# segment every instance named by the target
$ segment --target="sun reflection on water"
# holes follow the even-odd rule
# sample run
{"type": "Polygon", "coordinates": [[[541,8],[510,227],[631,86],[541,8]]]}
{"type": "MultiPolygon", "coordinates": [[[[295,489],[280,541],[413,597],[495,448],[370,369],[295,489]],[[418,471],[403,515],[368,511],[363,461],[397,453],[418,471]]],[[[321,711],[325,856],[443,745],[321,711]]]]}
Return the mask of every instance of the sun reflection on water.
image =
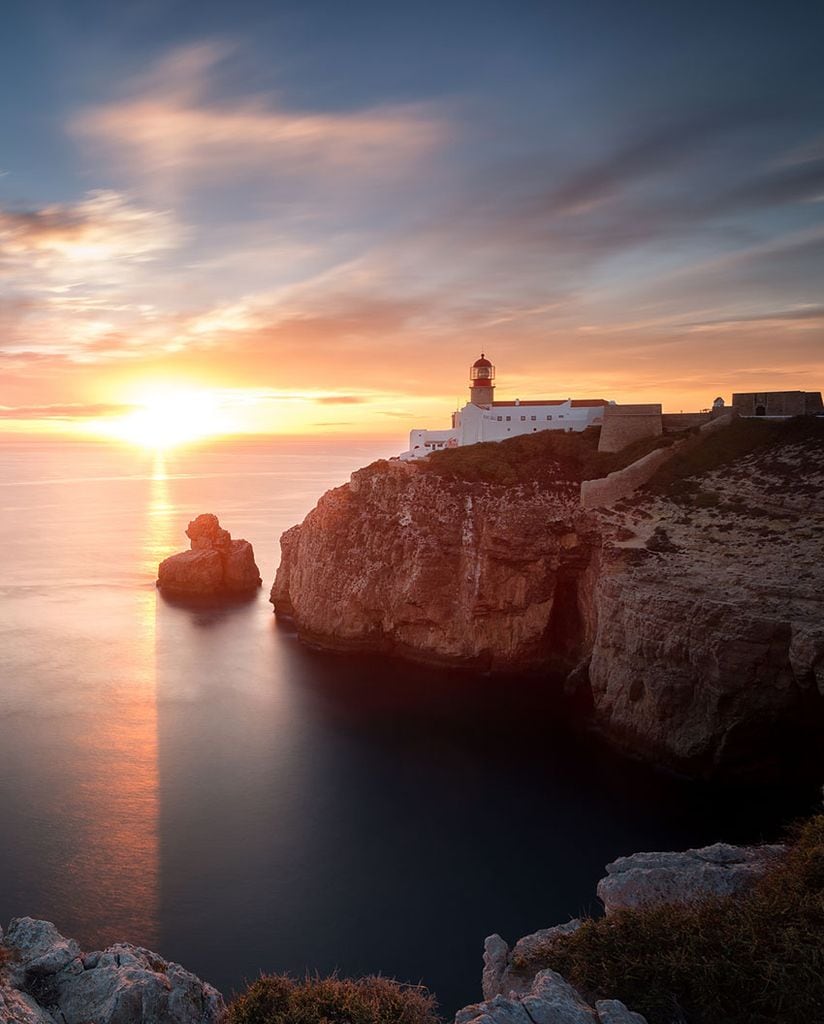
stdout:
{"type": "MultiPolygon", "coordinates": [[[[77,840],[64,865],[67,900],[74,906],[78,936],[93,935],[101,945],[126,938],[157,947],[160,940],[160,814],[158,725],[157,593],[149,585],[137,588],[117,614],[130,616],[129,628],[118,631],[122,641],[113,650],[109,684],[97,727],[85,733],[82,751],[76,751],[76,809],[74,813],[77,840]]],[[[158,451],[149,467],[138,563],[147,581],[153,580],[158,562],[179,546],[166,457],[158,451]]],[[[99,657],[104,657],[105,647],[101,643],[99,657]]]]}
{"type": "Polygon", "coordinates": [[[159,451],[154,454],[149,479],[149,497],[146,514],[146,533],[143,546],[142,559],[150,575],[156,568],[157,564],[176,550],[184,546],[179,535],[179,524],[175,516],[176,508],[171,496],[169,484],[170,476],[167,458],[165,452],[159,451]]]}

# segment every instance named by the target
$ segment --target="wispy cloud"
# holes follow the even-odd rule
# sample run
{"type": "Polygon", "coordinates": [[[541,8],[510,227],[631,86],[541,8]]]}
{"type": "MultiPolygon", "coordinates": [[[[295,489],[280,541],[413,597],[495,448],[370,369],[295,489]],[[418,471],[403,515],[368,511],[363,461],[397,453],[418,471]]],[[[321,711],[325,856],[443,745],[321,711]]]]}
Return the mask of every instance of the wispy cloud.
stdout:
{"type": "Polygon", "coordinates": [[[135,327],[149,330],[156,314],[151,295],[159,284],[148,267],[178,246],[186,233],[170,212],[151,209],[116,191],[95,191],[73,204],[51,204],[38,208],[0,207],[0,274],[7,297],[0,307],[0,348],[47,352],[86,357],[105,339],[138,337],[135,327]]]}
{"type": "Polygon", "coordinates": [[[0,419],[13,420],[73,420],[104,416],[121,415],[135,410],[136,406],[128,404],[112,403],[69,403],[67,404],[56,404],[9,406],[0,406],[0,419]]]}
{"type": "Polygon", "coordinates": [[[315,111],[294,109],[261,97],[216,101],[210,98],[210,80],[227,49],[209,43],[175,50],[146,75],[136,80],[126,96],[84,111],[73,119],[70,129],[78,136],[99,144],[138,173],[163,175],[183,171],[195,171],[201,180],[236,172],[241,168],[266,164],[272,173],[344,171],[350,169],[406,167],[411,159],[421,156],[443,137],[443,125],[433,112],[420,105],[381,105],[353,111],[315,111]]]}
{"type": "Polygon", "coordinates": [[[733,315],[702,320],[689,321],[684,326],[698,326],[753,323],[754,324],[766,324],[785,321],[811,321],[824,320],[824,306],[815,306],[811,305],[795,309],[768,310],[757,313],[733,315]]]}
{"type": "MultiPolygon", "coordinates": [[[[170,213],[149,210],[132,203],[123,194],[102,190],[89,193],[86,198],[75,204],[55,204],[36,209],[0,209],[0,268],[21,258],[30,259],[52,258],[54,266],[60,261],[66,266],[86,268],[92,263],[107,263],[113,260],[140,262],[152,259],[161,251],[174,248],[179,240],[178,231],[170,213]]],[[[42,259],[38,266],[48,269],[48,265],[42,259]]]]}

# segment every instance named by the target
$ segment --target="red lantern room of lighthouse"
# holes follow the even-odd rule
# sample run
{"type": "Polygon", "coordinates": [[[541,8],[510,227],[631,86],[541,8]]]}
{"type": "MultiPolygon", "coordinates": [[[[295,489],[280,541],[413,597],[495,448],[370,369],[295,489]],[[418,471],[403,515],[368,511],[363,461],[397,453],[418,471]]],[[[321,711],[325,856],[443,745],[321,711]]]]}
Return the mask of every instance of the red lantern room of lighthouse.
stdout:
{"type": "Polygon", "coordinates": [[[480,358],[475,361],[470,370],[470,402],[478,406],[488,406],[492,404],[494,397],[494,388],[495,368],[482,352],[480,358]]]}

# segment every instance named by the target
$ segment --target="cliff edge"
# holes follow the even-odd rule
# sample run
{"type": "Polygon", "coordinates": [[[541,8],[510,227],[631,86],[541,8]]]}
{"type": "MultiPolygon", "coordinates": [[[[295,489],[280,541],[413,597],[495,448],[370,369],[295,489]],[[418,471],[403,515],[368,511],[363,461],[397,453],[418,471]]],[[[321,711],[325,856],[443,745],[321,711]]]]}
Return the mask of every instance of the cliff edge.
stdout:
{"type": "Polygon", "coordinates": [[[270,597],[278,615],[291,617],[302,639],[329,649],[383,652],[416,659],[494,671],[569,674],[568,684],[591,700],[595,720],[615,743],[698,774],[763,762],[819,729],[824,718],[824,503],[824,422],[813,420],[778,423],[739,420],[701,440],[683,443],[641,490],[604,508],[583,508],[580,483],[621,467],[592,455],[597,438],[550,433],[438,454],[420,463],[378,462],[353,474],[350,483],[327,493],[303,521],[281,537],[282,559],[270,597]]]}

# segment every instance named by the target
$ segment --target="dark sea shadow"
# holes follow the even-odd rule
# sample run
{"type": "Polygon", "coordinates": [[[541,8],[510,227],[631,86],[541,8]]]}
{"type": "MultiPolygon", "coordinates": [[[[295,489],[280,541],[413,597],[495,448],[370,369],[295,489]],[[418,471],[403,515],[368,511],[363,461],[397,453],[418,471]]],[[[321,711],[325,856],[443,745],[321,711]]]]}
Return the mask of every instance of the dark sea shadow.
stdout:
{"type": "Polygon", "coordinates": [[[632,851],[774,838],[785,821],[809,809],[817,794],[796,788],[745,790],[696,784],[617,756],[583,728],[542,680],[491,677],[441,670],[375,657],[329,655],[299,644],[291,627],[274,623],[262,593],[256,602],[236,607],[192,611],[159,600],[157,612],[162,951],[230,992],[262,970],[380,972],[434,987],[447,1014],[479,996],[483,938],[495,930],[510,939],[597,908],[593,889],[607,862],[632,851]]]}

